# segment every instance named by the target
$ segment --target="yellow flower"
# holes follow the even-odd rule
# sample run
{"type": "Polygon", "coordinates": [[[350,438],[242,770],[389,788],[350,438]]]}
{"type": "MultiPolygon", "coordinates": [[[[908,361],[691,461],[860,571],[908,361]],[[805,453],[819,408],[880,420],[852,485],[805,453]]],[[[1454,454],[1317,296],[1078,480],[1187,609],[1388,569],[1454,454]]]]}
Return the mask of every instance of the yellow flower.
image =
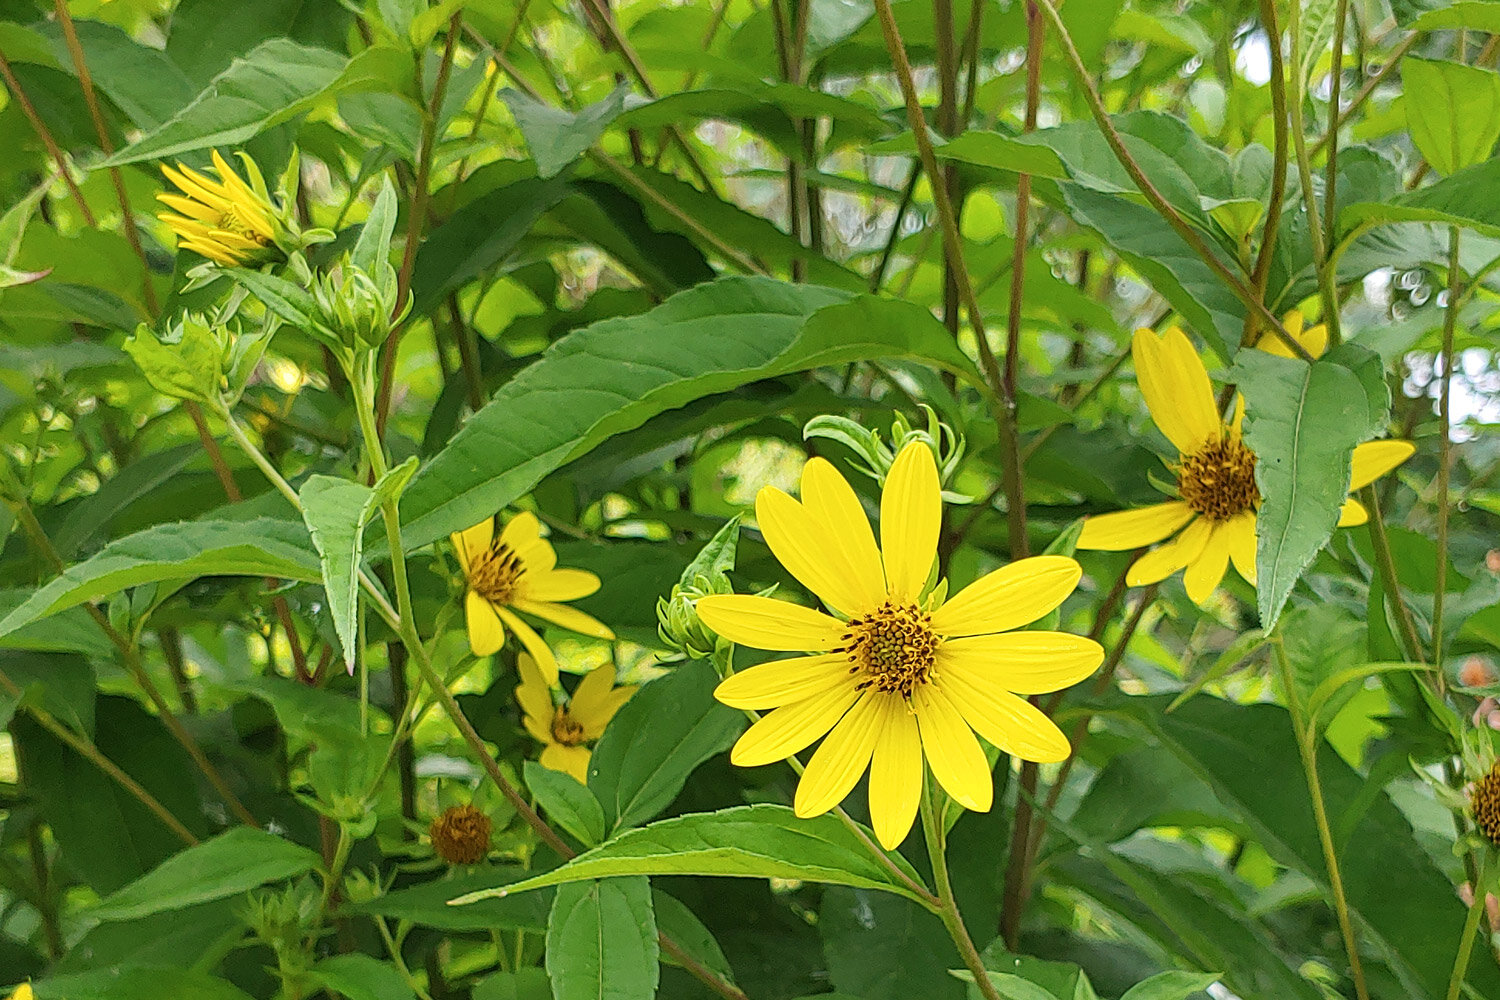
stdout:
{"type": "Polygon", "coordinates": [[[589,672],[579,684],[568,702],[561,705],[554,704],[551,688],[532,657],[523,653],[518,658],[518,669],[522,682],[514,691],[523,711],[523,722],[528,732],[545,746],[539,760],[545,768],[570,774],[586,785],[591,752],[588,745],[600,738],[611,718],[636,690],[634,686],[615,687],[615,666],[607,663],[589,672]]]}
{"type": "Polygon", "coordinates": [[[757,495],[756,510],[762,532],[775,557],[836,616],[770,598],[744,595],[704,596],[696,605],[702,621],[729,640],[759,649],[816,653],[755,666],[727,678],[715,691],[717,699],[737,709],[774,709],[739,738],[730,759],[741,767],[765,764],[796,754],[827,733],[799,782],[794,801],[795,814],[808,818],[830,810],[847,795],[869,765],[869,810],[877,837],[888,849],[899,845],[911,827],[922,792],[924,756],[941,787],[966,808],[985,812],[992,805],[993,783],[989,764],[975,732],[1007,754],[1039,762],[1057,762],[1069,755],[1069,742],[1053,722],[1019,695],[1045,693],[1074,684],[1097,669],[1103,650],[1092,640],[1054,631],[1015,631],[1054,610],[1074,589],[1082,573],[1074,560],[1050,555],[1021,560],[984,576],[944,603],[921,598],[935,559],[941,520],[941,487],[932,453],[925,444],[911,443],[896,457],[882,491],[879,549],[859,501],[845,479],[827,461],[815,457],[803,467],[800,502],[769,486],[757,495]]]}
{"type": "Polygon", "coordinates": [[[29,983],[23,983],[12,993],[8,1000],[34,1000],[34,993],[29,983]]]}
{"type": "Polygon", "coordinates": [[[591,616],[556,602],[576,600],[596,592],[601,584],[597,575],[584,570],[556,568],[556,552],[540,534],[540,525],[534,514],[525,511],[512,518],[498,538],[494,537],[492,518],[450,536],[467,581],[466,618],[471,651],[477,656],[491,656],[503,646],[506,626],[512,630],[535,659],[548,684],[556,683],[558,675],[557,661],[547,644],[513,611],[521,611],[579,633],[607,640],[614,639],[614,632],[591,616]]]}
{"type": "MultiPolygon", "coordinates": [[[[1139,385],[1155,424],[1180,453],[1175,469],[1180,499],[1139,509],[1087,518],[1078,542],[1079,549],[1129,550],[1177,537],[1140,557],[1127,571],[1126,583],[1132,587],[1155,583],[1185,568],[1184,583],[1191,600],[1201,605],[1221,581],[1230,563],[1252,587],[1256,582],[1256,522],[1261,499],[1255,480],[1255,455],[1242,441],[1243,402],[1237,398],[1234,417],[1227,424],[1219,413],[1206,370],[1187,337],[1176,327],[1159,336],[1149,329],[1136,330],[1132,349],[1139,385]]],[[[1362,443],[1353,451],[1350,490],[1359,489],[1398,466],[1414,453],[1414,446],[1406,441],[1386,440],[1362,443]]],[[[1292,313],[1285,326],[1316,357],[1326,345],[1326,333],[1320,325],[1303,331],[1301,314],[1292,313]]],[[[1364,523],[1369,515],[1359,501],[1346,499],[1337,525],[1350,526],[1364,523]]],[[[1279,339],[1263,338],[1259,348],[1289,357],[1279,339]]]]}
{"type": "MultiPolygon", "coordinates": [[[[275,230],[271,208],[265,197],[244,182],[215,149],[211,155],[219,182],[180,163],[174,168],[163,165],[162,172],[183,194],[157,194],[159,200],[180,214],[165,213],[158,216],[178,236],[180,248],[194,251],[221,265],[232,266],[261,262],[273,255],[275,230]]],[[[243,158],[255,179],[253,161],[243,158]]]]}

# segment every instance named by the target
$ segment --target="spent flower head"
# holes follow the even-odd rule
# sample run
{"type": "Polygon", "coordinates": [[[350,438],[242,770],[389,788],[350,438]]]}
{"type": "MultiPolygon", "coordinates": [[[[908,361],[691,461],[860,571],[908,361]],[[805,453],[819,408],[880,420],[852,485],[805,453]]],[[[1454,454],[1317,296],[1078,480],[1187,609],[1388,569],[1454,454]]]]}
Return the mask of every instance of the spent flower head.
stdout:
{"type": "Polygon", "coordinates": [[[465,804],[447,808],[430,823],[429,833],[434,851],[447,862],[458,865],[476,865],[488,855],[493,824],[486,814],[474,806],[465,804]]]}

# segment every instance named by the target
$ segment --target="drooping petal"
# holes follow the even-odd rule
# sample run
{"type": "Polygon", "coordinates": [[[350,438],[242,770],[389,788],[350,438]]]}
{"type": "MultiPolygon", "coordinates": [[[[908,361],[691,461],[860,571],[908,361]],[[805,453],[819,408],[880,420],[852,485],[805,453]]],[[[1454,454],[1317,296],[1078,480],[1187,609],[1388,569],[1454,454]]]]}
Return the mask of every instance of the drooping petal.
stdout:
{"type": "Polygon", "coordinates": [[[1415,452],[1415,446],[1411,442],[1400,440],[1382,440],[1362,443],[1354,448],[1351,466],[1350,491],[1360,489],[1399,466],[1415,452]]]}
{"type": "Polygon", "coordinates": [[[1255,587],[1257,580],[1256,556],[1257,546],[1256,527],[1257,523],[1256,514],[1252,511],[1246,511],[1227,522],[1221,529],[1226,534],[1230,557],[1235,568],[1246,582],[1255,587]]]}
{"type": "Polygon", "coordinates": [[[993,780],[985,754],[959,710],[936,684],[918,685],[912,692],[912,703],[915,710],[924,754],[937,781],[952,798],[966,808],[981,812],[988,811],[993,802],[993,780]]]}
{"type": "Polygon", "coordinates": [[[491,656],[504,645],[505,630],[493,604],[474,591],[468,591],[465,600],[466,623],[471,652],[476,656],[491,656]]]}
{"type": "Polygon", "coordinates": [[[699,599],[695,606],[700,619],[711,629],[733,642],[761,649],[777,651],[826,651],[839,646],[844,629],[843,623],[823,613],[784,601],[750,595],[710,595],[699,599]]]}
{"type": "Polygon", "coordinates": [[[1070,749],[1068,741],[1056,724],[1037,708],[1024,699],[1002,689],[998,684],[974,683],[972,677],[944,674],[936,679],[935,685],[947,693],[965,721],[982,737],[1007,754],[1040,763],[1051,763],[1066,759],[1070,749]]]}
{"type": "Polygon", "coordinates": [[[585,739],[593,741],[602,736],[612,718],[637,690],[635,685],[616,687],[609,691],[600,704],[591,710],[588,721],[583,723],[585,739]]]}
{"type": "Polygon", "coordinates": [[[1186,566],[1200,555],[1209,535],[1212,522],[1200,517],[1193,521],[1175,538],[1142,556],[1128,569],[1126,581],[1128,586],[1140,586],[1158,582],[1186,566]]]}
{"type": "Polygon", "coordinates": [[[606,640],[613,640],[615,636],[612,630],[588,614],[567,605],[543,601],[528,600],[517,597],[511,601],[511,606],[517,610],[530,614],[572,631],[606,640]]]}
{"type": "Polygon", "coordinates": [[[613,663],[606,663],[588,672],[575,688],[568,707],[570,716],[586,729],[603,708],[614,685],[616,677],[616,669],[613,663]]]}
{"type": "Polygon", "coordinates": [[[178,195],[163,193],[156,196],[157,200],[167,205],[183,215],[196,220],[213,225],[218,223],[222,217],[222,213],[194,199],[178,195]]]}
{"type": "Polygon", "coordinates": [[[599,589],[601,582],[598,576],[590,571],[567,568],[537,571],[529,567],[517,582],[518,593],[531,600],[549,602],[574,600],[591,595],[599,589]]]}
{"type": "Polygon", "coordinates": [[[545,573],[556,566],[556,554],[549,542],[541,536],[541,526],[535,515],[529,511],[521,511],[506,524],[500,536],[500,542],[514,552],[528,573],[545,573]]]}
{"type": "Polygon", "coordinates": [[[539,729],[543,734],[536,737],[544,742],[550,742],[552,737],[550,728],[554,713],[554,704],[550,689],[533,657],[522,652],[517,659],[518,674],[521,680],[514,693],[523,711],[528,728],[536,735],[539,729]],[[534,721],[538,729],[530,729],[534,721]]]}
{"type": "Polygon", "coordinates": [[[775,557],[797,580],[831,609],[847,616],[878,606],[879,600],[869,604],[863,597],[863,591],[847,568],[826,527],[810,515],[803,505],[778,488],[768,486],[761,489],[756,496],[756,515],[766,542],[775,557]]]}
{"type": "Polygon", "coordinates": [[[591,751],[585,746],[567,746],[556,744],[549,744],[544,748],[540,757],[540,763],[548,769],[570,774],[582,784],[587,783],[589,765],[591,760],[591,751]]]}
{"type": "Polygon", "coordinates": [[[493,519],[488,518],[461,532],[454,532],[449,536],[462,569],[467,574],[476,561],[488,551],[493,535],[493,519]]]}
{"type": "Polygon", "coordinates": [[[881,544],[887,589],[892,597],[900,601],[916,601],[935,561],[941,518],[941,487],[932,451],[918,440],[907,445],[893,462],[882,491],[880,524],[881,544]]]}
{"type": "Polygon", "coordinates": [[[1129,550],[1161,541],[1183,527],[1194,515],[1192,508],[1184,501],[1171,501],[1138,509],[1093,516],[1085,519],[1077,544],[1079,549],[1118,551],[1129,550]]]}
{"type": "Polygon", "coordinates": [[[869,764],[884,716],[883,707],[886,698],[870,691],[850,708],[813,755],[799,781],[794,799],[794,813],[804,818],[820,815],[837,805],[849,794],[869,764]]]}
{"type": "Polygon", "coordinates": [[[1361,525],[1367,523],[1369,516],[1368,512],[1361,502],[1350,498],[1345,501],[1341,507],[1340,517],[1337,523],[1337,527],[1349,527],[1361,525]]]}
{"type": "Polygon", "coordinates": [[[550,648],[530,626],[504,606],[491,605],[505,624],[517,635],[525,649],[533,656],[540,672],[549,686],[556,684],[558,680],[558,666],[555,656],[550,648]]]}
{"type": "Polygon", "coordinates": [[[880,724],[871,764],[869,784],[869,805],[872,824],[878,841],[888,850],[895,850],[909,833],[919,807],[923,778],[923,755],[916,716],[902,698],[889,697],[884,698],[885,715],[880,724]]]}
{"type": "Polygon", "coordinates": [[[830,462],[815,456],[805,465],[801,480],[801,497],[803,505],[813,520],[826,535],[828,547],[838,554],[837,571],[847,579],[847,584],[859,604],[851,610],[857,613],[878,606],[886,597],[883,566],[870,524],[856,493],[830,462]]]}
{"type": "Polygon", "coordinates": [[[1206,444],[1220,440],[1222,425],[1208,376],[1196,350],[1179,328],[1172,327],[1159,336],[1147,328],[1136,330],[1133,341],[1133,351],[1138,383],[1154,421],[1165,436],[1184,454],[1196,452],[1206,444]]]}
{"type": "Polygon", "coordinates": [[[1184,585],[1188,595],[1196,604],[1202,605],[1219,585],[1228,567],[1230,556],[1229,540],[1225,525],[1216,525],[1211,528],[1209,536],[1200,554],[1187,566],[1184,576],[1184,585]]]}
{"type": "Polygon", "coordinates": [[[1083,572],[1075,559],[1058,556],[1037,556],[1015,562],[989,573],[965,587],[934,612],[932,622],[934,630],[943,636],[954,637],[1007,631],[1029,624],[1058,607],[1075,588],[1083,572]]]}
{"type": "Polygon", "coordinates": [[[991,683],[1005,690],[1022,694],[1047,693],[1071,686],[1093,673],[1103,661],[1104,652],[1099,643],[1085,637],[1054,631],[1018,631],[993,635],[960,638],[945,641],[937,650],[936,669],[939,674],[954,674],[973,683],[991,683]]]}
{"type": "Polygon", "coordinates": [[[761,710],[775,708],[815,696],[841,684],[850,683],[850,662],[846,654],[837,653],[781,660],[758,665],[734,674],[720,683],[714,693],[716,699],[733,708],[761,710]]]}
{"type": "Polygon", "coordinates": [[[852,683],[829,691],[810,699],[775,709],[751,726],[739,739],[731,750],[731,762],[739,766],[759,766],[781,760],[802,750],[833,728],[859,695],[852,683]]]}

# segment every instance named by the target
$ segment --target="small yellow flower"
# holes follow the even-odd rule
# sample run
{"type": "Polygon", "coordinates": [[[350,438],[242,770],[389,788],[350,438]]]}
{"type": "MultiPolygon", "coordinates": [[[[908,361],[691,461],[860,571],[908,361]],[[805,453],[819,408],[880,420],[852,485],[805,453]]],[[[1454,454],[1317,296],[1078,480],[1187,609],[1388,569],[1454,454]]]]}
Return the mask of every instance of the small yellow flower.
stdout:
{"type": "MultiPolygon", "coordinates": [[[[274,255],[275,228],[271,207],[264,196],[239,177],[215,149],[212,156],[218,182],[180,163],[175,168],[163,165],[162,172],[183,194],[157,194],[159,200],[180,214],[164,213],[157,217],[169,226],[179,239],[179,248],[194,251],[221,265],[232,266],[262,262],[274,255]]],[[[253,161],[243,158],[255,179],[253,161]]]]}
{"type": "Polygon", "coordinates": [[[493,821],[482,812],[470,804],[446,808],[430,825],[429,834],[435,852],[450,864],[473,865],[483,861],[489,852],[493,821]]]}
{"type": "MultiPolygon", "coordinates": [[[[1219,585],[1230,563],[1252,587],[1256,582],[1256,526],[1261,497],[1255,482],[1255,455],[1242,441],[1243,400],[1237,398],[1233,419],[1227,422],[1221,418],[1203,362],[1182,331],[1173,327],[1160,336],[1143,327],[1134,334],[1133,353],[1139,385],[1155,424],[1180,453],[1175,471],[1180,499],[1138,509],[1086,518],[1078,544],[1078,549],[1129,550],[1177,537],[1140,557],[1127,571],[1126,583],[1132,587],[1156,583],[1183,568],[1187,594],[1201,605],[1219,585]]],[[[1360,444],[1353,451],[1350,490],[1360,489],[1404,462],[1415,450],[1410,441],[1384,440],[1360,444]]],[[[1326,331],[1321,325],[1304,330],[1301,314],[1292,312],[1284,325],[1316,358],[1327,345],[1326,331]]],[[[1345,499],[1338,526],[1364,524],[1369,514],[1357,500],[1345,499]]],[[[1264,337],[1258,348],[1288,357],[1291,353],[1278,338],[1264,337]]]]}
{"type": "Polygon", "coordinates": [[[23,983],[12,993],[8,1000],[34,1000],[34,993],[29,983],[23,983]]]}
{"type": "Polygon", "coordinates": [[[799,817],[817,816],[842,802],[869,766],[869,808],[877,838],[889,849],[903,841],[915,818],[924,781],[924,757],[942,788],[965,808],[984,812],[992,806],[993,782],[989,764],[975,732],[1007,754],[1039,762],[1057,762],[1069,755],[1069,742],[1053,722],[1019,695],[1046,693],[1074,684],[1097,669],[1104,652],[1093,640],[1055,631],[1015,631],[1054,610],[1074,589],[1082,573],[1073,559],[1047,555],[1021,560],[989,573],[941,604],[922,595],[936,556],[941,517],[941,487],[931,449],[915,441],[899,453],[882,488],[879,547],[855,492],[829,462],[815,457],[802,469],[800,502],[772,486],[759,491],[755,507],[762,533],[774,556],[837,617],[783,601],[748,595],[704,596],[696,605],[702,621],[729,640],[759,649],[816,653],[754,666],[723,681],[714,693],[721,702],[741,709],[773,709],[739,738],[730,755],[741,767],[765,764],[796,754],[827,733],[798,784],[793,807],[799,817]]]}
{"type": "Polygon", "coordinates": [[[586,785],[591,752],[588,745],[600,738],[611,719],[636,690],[634,686],[614,687],[615,669],[614,664],[605,664],[589,672],[579,684],[568,702],[555,706],[550,687],[532,657],[523,653],[518,658],[518,669],[522,682],[514,691],[523,711],[523,722],[528,732],[544,746],[539,762],[548,769],[568,773],[586,785]]]}
{"type": "Polygon", "coordinates": [[[534,514],[523,511],[511,519],[497,539],[494,535],[492,518],[450,536],[467,581],[466,618],[471,651],[477,656],[490,656],[502,648],[508,626],[532,655],[549,685],[557,682],[558,664],[550,648],[529,625],[513,612],[520,611],[582,634],[613,641],[614,632],[588,614],[556,602],[576,600],[598,591],[600,580],[594,573],[578,569],[556,568],[556,552],[540,533],[540,525],[534,514]]]}

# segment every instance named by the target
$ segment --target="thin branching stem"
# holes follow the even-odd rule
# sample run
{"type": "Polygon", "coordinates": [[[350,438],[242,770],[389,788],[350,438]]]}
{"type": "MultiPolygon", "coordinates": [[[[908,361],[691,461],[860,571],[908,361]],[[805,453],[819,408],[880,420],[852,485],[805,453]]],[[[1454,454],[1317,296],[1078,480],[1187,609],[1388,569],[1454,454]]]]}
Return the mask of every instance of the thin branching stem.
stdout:
{"type": "Polygon", "coordinates": [[[1450,486],[1452,463],[1451,414],[1451,388],[1454,366],[1453,359],[1457,318],[1463,291],[1460,261],[1460,229],[1455,226],[1450,229],[1448,256],[1448,280],[1447,303],[1444,316],[1440,367],[1439,422],[1439,459],[1436,484],[1437,522],[1437,545],[1432,623],[1432,661],[1440,694],[1446,686],[1446,672],[1444,668],[1444,618],[1449,544],[1450,486]]]}
{"type": "Polygon", "coordinates": [[[919,799],[922,826],[940,903],[939,916],[954,942],[966,966],[972,974],[977,988],[986,1000],[1003,1000],[990,978],[977,949],[958,909],[946,860],[946,834],[941,817],[942,812],[933,800],[939,793],[930,774],[924,775],[924,787],[919,799]]]}

